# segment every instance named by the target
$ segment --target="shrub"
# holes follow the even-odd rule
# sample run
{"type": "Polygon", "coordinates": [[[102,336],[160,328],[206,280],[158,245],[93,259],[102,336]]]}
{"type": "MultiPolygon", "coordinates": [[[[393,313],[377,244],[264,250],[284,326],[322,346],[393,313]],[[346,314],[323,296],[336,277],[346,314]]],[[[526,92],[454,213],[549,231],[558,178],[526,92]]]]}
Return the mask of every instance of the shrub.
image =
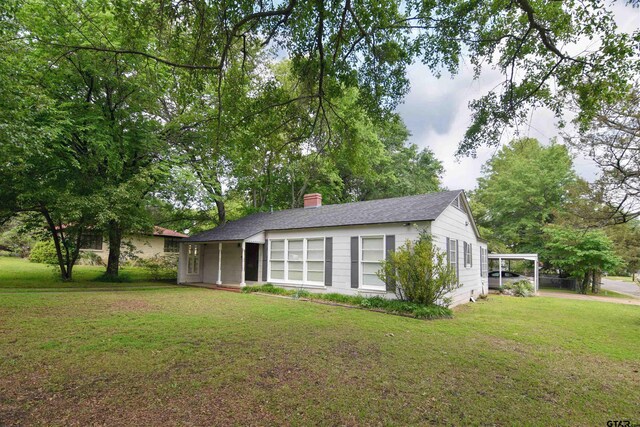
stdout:
{"type": "Polygon", "coordinates": [[[105,265],[102,259],[99,255],[94,252],[90,251],[85,251],[81,252],[81,259],[83,263],[83,264],[95,266],[101,266],[105,265]]]}
{"type": "Polygon", "coordinates": [[[143,269],[147,271],[153,280],[172,280],[177,278],[177,255],[156,255],[148,259],[139,259],[138,263],[143,269]]]}
{"type": "Polygon", "coordinates": [[[520,297],[529,297],[535,295],[533,284],[527,280],[519,280],[521,281],[504,283],[500,291],[502,294],[515,296],[520,297]]]}
{"type": "Polygon", "coordinates": [[[37,263],[49,264],[53,265],[58,264],[58,260],[56,251],[54,241],[50,239],[51,240],[38,241],[33,247],[29,256],[29,260],[32,262],[37,263]]]}
{"type": "Polygon", "coordinates": [[[302,297],[311,299],[328,301],[369,309],[412,316],[417,318],[430,319],[452,317],[452,311],[446,307],[435,305],[425,305],[408,301],[392,300],[379,296],[367,297],[360,295],[348,295],[336,293],[328,293],[324,294],[316,293],[311,293],[305,290],[288,290],[269,284],[243,287],[242,292],[247,293],[258,292],[289,296],[296,298],[302,297]]]}
{"type": "Polygon", "coordinates": [[[422,232],[420,237],[416,242],[408,241],[400,248],[391,254],[387,260],[382,261],[382,267],[378,275],[383,281],[390,284],[399,300],[419,303],[428,306],[438,304],[448,306],[452,300],[445,295],[461,286],[458,282],[455,269],[448,262],[446,253],[438,249],[433,243],[431,236],[422,232]]]}

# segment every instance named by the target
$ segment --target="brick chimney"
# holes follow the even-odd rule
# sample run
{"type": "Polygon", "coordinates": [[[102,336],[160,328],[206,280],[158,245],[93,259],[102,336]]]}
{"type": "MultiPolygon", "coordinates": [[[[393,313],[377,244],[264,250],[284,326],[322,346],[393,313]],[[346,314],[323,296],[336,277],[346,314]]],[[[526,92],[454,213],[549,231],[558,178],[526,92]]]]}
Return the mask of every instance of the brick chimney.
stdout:
{"type": "Polygon", "coordinates": [[[314,193],[310,194],[305,194],[304,197],[304,208],[314,208],[322,206],[322,195],[318,193],[314,193]]]}

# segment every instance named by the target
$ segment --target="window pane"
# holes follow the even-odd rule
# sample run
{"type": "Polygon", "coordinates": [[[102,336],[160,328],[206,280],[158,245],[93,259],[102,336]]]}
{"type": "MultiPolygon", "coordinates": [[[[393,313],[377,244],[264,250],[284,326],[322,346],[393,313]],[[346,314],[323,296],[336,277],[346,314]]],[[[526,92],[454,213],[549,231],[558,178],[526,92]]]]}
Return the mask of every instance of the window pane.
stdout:
{"type": "Polygon", "coordinates": [[[322,239],[311,239],[307,240],[307,248],[309,251],[314,250],[318,250],[323,251],[324,249],[324,240],[322,239]]]}
{"type": "Polygon", "coordinates": [[[272,271],[276,270],[280,271],[284,271],[284,261],[272,261],[271,264],[271,269],[272,271]]]}
{"type": "Polygon", "coordinates": [[[302,251],[289,251],[288,254],[288,259],[291,261],[301,262],[303,258],[303,254],[302,251]]]}
{"type": "Polygon", "coordinates": [[[271,259],[274,260],[284,260],[284,251],[271,251],[271,259]]]}
{"type": "Polygon", "coordinates": [[[324,251],[318,250],[309,250],[307,253],[307,259],[310,260],[323,260],[324,258],[324,251]]]}
{"type": "Polygon", "coordinates": [[[365,261],[379,261],[383,259],[384,259],[384,251],[380,250],[363,250],[362,253],[362,260],[365,261]]]}
{"type": "Polygon", "coordinates": [[[380,264],[378,263],[362,263],[363,274],[374,274],[378,271],[380,270],[380,264]]]}
{"type": "Polygon", "coordinates": [[[362,240],[362,249],[364,250],[369,249],[373,249],[382,250],[383,248],[383,238],[381,237],[363,237],[362,240]]]}
{"type": "Polygon", "coordinates": [[[303,248],[303,240],[290,240],[289,239],[288,244],[289,251],[298,251],[302,252],[303,248]]]}
{"type": "Polygon", "coordinates": [[[270,246],[272,251],[284,251],[284,241],[282,240],[279,240],[275,241],[271,241],[271,242],[270,246]]]}
{"type": "Polygon", "coordinates": [[[289,271],[302,271],[303,269],[303,263],[299,261],[291,261],[288,263],[288,267],[289,271]]]}
{"type": "Polygon", "coordinates": [[[308,271],[307,276],[307,280],[310,282],[320,282],[320,283],[324,282],[324,272],[308,271]]]}
{"type": "Polygon", "coordinates": [[[324,271],[324,263],[321,261],[311,261],[307,263],[307,270],[310,271],[324,271]]]}
{"type": "Polygon", "coordinates": [[[271,273],[271,278],[274,279],[278,279],[283,280],[284,278],[284,271],[282,270],[272,270],[271,273]]]}
{"type": "Polygon", "coordinates": [[[384,282],[383,282],[374,274],[363,274],[363,285],[368,286],[376,286],[385,287],[384,282]]]}
{"type": "Polygon", "coordinates": [[[290,271],[292,270],[289,271],[288,280],[296,280],[300,281],[303,280],[303,272],[301,271],[290,271]]]}

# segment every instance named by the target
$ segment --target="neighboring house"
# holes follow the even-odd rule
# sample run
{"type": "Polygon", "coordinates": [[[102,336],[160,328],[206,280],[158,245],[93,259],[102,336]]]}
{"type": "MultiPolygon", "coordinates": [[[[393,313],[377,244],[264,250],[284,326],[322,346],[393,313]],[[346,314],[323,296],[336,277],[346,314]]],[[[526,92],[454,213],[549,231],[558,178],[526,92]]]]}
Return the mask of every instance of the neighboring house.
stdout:
{"type": "MultiPolygon", "coordinates": [[[[127,244],[133,245],[133,254],[140,258],[146,259],[151,258],[157,255],[176,254],[179,252],[179,241],[189,236],[169,229],[154,226],[153,233],[149,235],[144,235],[140,234],[125,236],[123,239],[122,249],[127,250],[127,244]]],[[[85,234],[81,247],[81,251],[86,252],[92,252],[101,258],[103,262],[107,262],[109,250],[108,240],[105,239],[102,233],[90,232],[85,234]]]]}
{"type": "Polygon", "coordinates": [[[267,282],[287,288],[301,288],[316,292],[336,292],[348,294],[383,295],[391,297],[382,281],[376,275],[381,262],[389,251],[395,250],[409,240],[417,240],[421,229],[430,232],[436,245],[443,251],[447,251],[449,261],[456,269],[461,287],[452,294],[453,305],[463,303],[487,291],[487,245],[480,237],[463,190],[457,190],[413,196],[322,206],[320,194],[305,194],[304,208],[254,214],[184,239],[180,243],[178,283],[203,283],[237,287],[267,282]]]}

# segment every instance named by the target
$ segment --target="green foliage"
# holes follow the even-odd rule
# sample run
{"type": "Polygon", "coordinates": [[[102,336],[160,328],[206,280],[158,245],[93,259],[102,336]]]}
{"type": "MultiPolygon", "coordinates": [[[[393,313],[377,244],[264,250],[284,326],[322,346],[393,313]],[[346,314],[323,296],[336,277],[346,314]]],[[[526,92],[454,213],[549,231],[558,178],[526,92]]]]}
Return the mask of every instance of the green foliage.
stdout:
{"type": "Polygon", "coordinates": [[[446,253],[440,250],[434,245],[431,237],[423,232],[416,242],[407,241],[404,245],[391,254],[387,260],[382,261],[381,271],[377,275],[386,283],[391,283],[398,299],[425,305],[431,305],[438,304],[447,306],[451,303],[447,294],[461,286],[457,278],[455,269],[448,262],[446,253]]]}
{"type": "Polygon", "coordinates": [[[138,264],[146,271],[152,279],[157,281],[164,280],[176,280],[177,276],[178,256],[171,254],[165,254],[161,255],[154,255],[153,257],[146,259],[139,259],[138,264]]]}
{"type": "Polygon", "coordinates": [[[30,252],[29,259],[31,262],[55,265],[58,264],[57,252],[56,251],[53,240],[49,239],[50,240],[39,241],[34,245],[30,252]]]}
{"type": "Polygon", "coordinates": [[[508,282],[504,283],[500,289],[500,293],[507,295],[511,295],[519,297],[530,297],[535,295],[535,292],[533,284],[527,280],[521,280],[514,282],[508,282]]]}
{"type": "Polygon", "coordinates": [[[575,181],[575,177],[570,156],[565,146],[554,143],[544,146],[534,139],[526,138],[512,141],[509,145],[505,146],[483,166],[483,175],[479,180],[477,190],[472,193],[471,203],[476,219],[489,241],[490,249],[508,252],[539,252],[543,246],[542,230],[546,224],[552,223],[567,201],[567,187],[575,181]]]}
{"type": "Polygon", "coordinates": [[[269,284],[243,287],[242,292],[247,293],[261,292],[278,295],[289,296],[296,298],[303,298],[327,301],[390,313],[410,316],[418,318],[427,319],[445,318],[452,317],[453,313],[449,308],[435,304],[427,305],[411,302],[384,298],[379,296],[367,297],[360,295],[348,295],[337,293],[313,293],[303,290],[288,290],[269,284]]]}
{"type": "Polygon", "coordinates": [[[573,277],[577,278],[580,292],[585,294],[593,274],[597,274],[615,269],[622,261],[615,253],[610,239],[601,230],[580,230],[568,227],[556,226],[549,226],[544,229],[546,243],[542,255],[554,267],[562,270],[573,277]]]}
{"type": "Polygon", "coordinates": [[[613,272],[622,275],[632,275],[640,270],[640,223],[637,219],[630,222],[607,227],[603,230],[611,240],[617,256],[621,258],[622,262],[613,272]]]}
{"type": "Polygon", "coordinates": [[[92,251],[84,251],[82,252],[81,253],[81,258],[80,258],[83,264],[87,265],[96,266],[104,266],[104,260],[96,253],[92,251]]]}

